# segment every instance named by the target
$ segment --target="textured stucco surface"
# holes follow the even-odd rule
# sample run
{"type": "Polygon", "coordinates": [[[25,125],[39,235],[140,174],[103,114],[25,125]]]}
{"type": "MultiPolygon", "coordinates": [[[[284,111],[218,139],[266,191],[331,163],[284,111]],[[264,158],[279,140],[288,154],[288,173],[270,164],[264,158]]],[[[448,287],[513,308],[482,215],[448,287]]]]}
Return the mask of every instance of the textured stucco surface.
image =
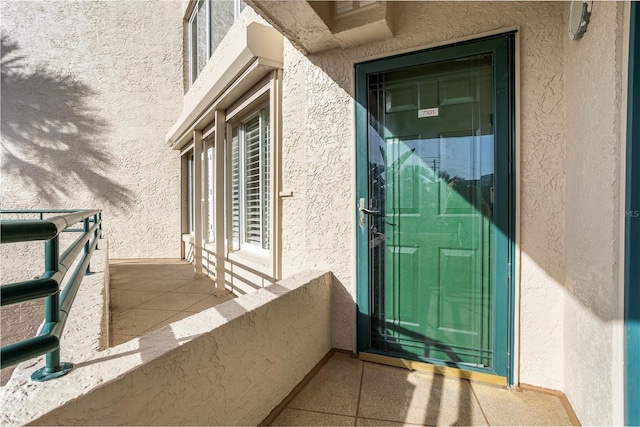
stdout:
{"type": "Polygon", "coordinates": [[[616,393],[621,373],[615,370],[617,349],[622,349],[622,342],[616,342],[615,321],[620,316],[617,305],[618,295],[618,232],[620,224],[619,198],[621,155],[620,119],[622,47],[622,3],[598,2],[593,5],[592,17],[587,32],[578,43],[565,39],[566,136],[567,173],[566,184],[565,285],[568,292],[565,301],[565,336],[564,353],[566,374],[565,391],[581,422],[592,425],[607,425],[623,422],[620,418],[614,418],[615,400],[622,398],[616,393]]]}
{"type": "MultiPolygon", "coordinates": [[[[5,388],[1,397],[3,402],[2,424],[73,425],[257,425],[278,405],[331,348],[330,310],[331,274],[315,271],[306,271],[276,284],[219,305],[139,338],[101,352],[83,350],[73,354],[63,354],[64,358],[77,363],[76,368],[66,376],[48,383],[33,383],[28,380],[29,370],[22,366],[5,388]],[[36,407],[24,404],[25,399],[39,403],[36,407]]],[[[83,329],[67,331],[83,340],[83,329]]]]}
{"type": "MultiPolygon", "coordinates": [[[[293,195],[282,199],[282,260],[283,278],[310,268],[332,271],[331,346],[352,350],[355,346],[355,215],[353,63],[518,26],[519,48],[519,182],[520,270],[517,351],[520,382],[565,391],[583,424],[613,423],[616,378],[612,353],[621,345],[613,335],[611,322],[618,315],[616,282],[620,151],[619,119],[621,6],[614,3],[596,2],[589,30],[581,41],[569,41],[566,29],[568,5],[562,2],[464,2],[395,2],[394,38],[345,50],[336,49],[306,56],[286,40],[284,46],[282,156],[282,190],[293,195]]],[[[69,180],[97,182],[109,189],[112,202],[120,200],[118,188],[133,192],[136,203],[105,207],[114,256],[174,256],[179,247],[179,165],[176,152],[167,152],[160,141],[183,107],[188,108],[201,97],[217,60],[225,56],[250,22],[266,22],[247,6],[190,91],[184,88],[182,19],[187,2],[154,3],[154,18],[145,20],[142,30],[134,26],[151,10],[144,2],[80,3],[71,13],[59,3],[31,3],[31,8],[2,2],[3,24],[26,52],[62,76],[73,75],[96,91],[78,97],[90,110],[88,123],[101,130],[92,140],[107,148],[112,163],[99,170],[100,177],[71,174],[69,180]],[[42,34],[32,34],[26,26],[19,26],[15,17],[26,9],[30,19],[41,24],[56,19],[65,24],[42,43],[42,34]],[[128,89],[146,100],[151,93],[153,105],[144,104],[144,114],[121,107],[129,105],[128,89]],[[138,213],[155,214],[152,240],[140,232],[146,229],[138,213]],[[90,30],[100,20],[113,37],[95,36],[90,30]],[[143,127],[128,127],[113,118],[143,119],[143,127]],[[163,57],[161,64],[140,60],[140,51],[163,57]],[[141,171],[138,157],[144,147],[146,169],[141,171]],[[123,62],[129,74],[116,74],[123,62]],[[154,252],[160,245],[167,253],[154,252]],[[153,36],[138,36],[144,30],[153,36]],[[96,50],[103,55],[85,55],[96,50]]],[[[18,173],[3,166],[3,207],[29,207],[20,203],[37,199],[35,191],[18,192],[18,173]]],[[[242,281],[236,293],[250,292],[270,282],[239,260],[233,267],[242,281]]],[[[44,139],[42,144],[63,144],[70,128],[65,124],[55,140],[44,139]]],[[[74,191],[68,202],[92,202],[96,196],[74,191]]],[[[3,144],[17,151],[19,146],[3,132],[3,144]]],[[[143,340],[130,345],[155,348],[155,344],[143,340]]],[[[98,401],[109,404],[109,394],[98,401]]],[[[154,372],[167,373],[160,367],[153,367],[154,372]]],[[[153,338],[162,342],[162,333],[153,338]]],[[[5,87],[3,70],[3,110],[5,87]]]]}
{"type": "MultiPolygon", "coordinates": [[[[399,2],[394,5],[397,22],[401,22],[393,39],[346,50],[334,50],[306,56],[286,41],[283,80],[283,128],[282,157],[283,192],[293,192],[293,197],[282,199],[282,255],[283,277],[307,268],[329,269],[334,272],[333,313],[333,346],[354,350],[355,312],[355,225],[353,97],[353,63],[360,61],[476,35],[489,31],[518,26],[521,45],[520,82],[521,115],[520,168],[522,279],[520,286],[521,297],[520,381],[562,390],[564,370],[562,353],[564,294],[562,287],[564,230],[564,153],[563,38],[565,29],[562,3],[465,3],[465,9],[450,3],[420,2],[399,2]],[[425,31],[424,22],[430,22],[429,30],[425,31]]],[[[224,50],[248,22],[255,19],[255,12],[246,10],[214,55],[224,55],[224,50]]],[[[196,83],[185,97],[185,105],[203,89],[196,83]]],[[[203,71],[205,76],[212,66],[213,59],[203,71]]]]}
{"type": "Polygon", "coordinates": [[[355,280],[354,275],[355,195],[354,190],[353,63],[375,57],[472,36],[497,29],[519,26],[520,41],[521,151],[520,178],[522,249],[520,379],[524,382],[559,389],[563,386],[563,291],[561,283],[563,271],[564,187],[564,155],[563,40],[565,28],[562,3],[527,2],[466,3],[464,8],[454,3],[420,2],[397,2],[395,6],[396,33],[393,39],[346,50],[334,50],[306,57],[285,44],[283,120],[283,190],[293,191],[294,197],[283,201],[283,273],[285,277],[300,268],[329,268],[335,273],[333,332],[335,347],[353,349],[355,280]]]}
{"type": "Polygon", "coordinates": [[[105,233],[110,239],[112,255],[120,258],[137,257],[180,257],[179,176],[179,155],[164,147],[164,134],[180,110],[182,102],[182,19],[180,1],[58,1],[5,1],[1,2],[2,24],[2,208],[7,209],[59,208],[99,208],[104,210],[105,233]]]}

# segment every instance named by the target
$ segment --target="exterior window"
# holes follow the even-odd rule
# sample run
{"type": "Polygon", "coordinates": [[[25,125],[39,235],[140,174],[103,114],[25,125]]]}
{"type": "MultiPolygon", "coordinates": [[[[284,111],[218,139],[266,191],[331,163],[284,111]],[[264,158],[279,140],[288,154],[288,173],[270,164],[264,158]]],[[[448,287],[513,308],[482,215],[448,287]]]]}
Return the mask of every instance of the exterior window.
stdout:
{"type": "Polygon", "coordinates": [[[339,0],[334,3],[335,7],[334,12],[335,16],[338,16],[346,14],[350,12],[358,11],[358,10],[370,5],[378,3],[374,0],[365,0],[355,1],[343,0],[339,0]]]}
{"type": "Polygon", "coordinates": [[[231,222],[234,250],[246,246],[269,250],[270,214],[270,140],[269,107],[265,107],[232,128],[231,147],[231,222]]]}
{"type": "Polygon", "coordinates": [[[195,228],[195,171],[194,156],[192,152],[188,157],[188,220],[189,232],[194,234],[195,228]]]}
{"type": "Polygon", "coordinates": [[[207,212],[208,218],[207,222],[208,226],[208,242],[215,242],[215,203],[214,192],[215,178],[214,147],[213,143],[208,143],[207,146],[206,156],[207,160],[206,167],[207,165],[207,185],[206,189],[207,193],[207,200],[208,210],[207,212]]]}
{"type": "Polygon", "coordinates": [[[210,55],[208,15],[208,1],[204,0],[199,0],[197,3],[190,20],[189,26],[190,40],[190,59],[191,81],[193,83],[202,69],[203,69],[210,55]]]}
{"type": "Polygon", "coordinates": [[[233,94],[225,101],[224,108],[214,109],[213,113],[195,124],[190,138],[185,134],[181,140],[181,204],[183,255],[195,262],[195,269],[212,273],[215,265],[215,275],[225,280],[221,285],[237,276],[225,266],[228,259],[240,268],[246,267],[259,272],[262,276],[276,280],[281,277],[279,236],[281,227],[279,205],[275,202],[280,191],[278,175],[280,144],[281,85],[282,70],[275,70],[256,78],[261,79],[247,93],[233,94]]]}
{"type": "Polygon", "coordinates": [[[193,11],[189,21],[190,59],[190,82],[193,84],[209,59],[245,6],[244,0],[198,0],[193,11]]]}

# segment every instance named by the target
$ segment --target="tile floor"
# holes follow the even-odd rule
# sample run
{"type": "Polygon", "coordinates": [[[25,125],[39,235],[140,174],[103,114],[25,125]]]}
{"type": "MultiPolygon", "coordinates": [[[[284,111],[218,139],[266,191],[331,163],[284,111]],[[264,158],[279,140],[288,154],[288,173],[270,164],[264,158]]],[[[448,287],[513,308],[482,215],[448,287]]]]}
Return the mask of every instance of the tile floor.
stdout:
{"type": "MultiPolygon", "coordinates": [[[[275,419],[272,425],[332,426],[459,425],[573,425],[559,397],[553,395],[531,391],[518,392],[491,385],[361,361],[349,354],[336,352],[275,419]]],[[[111,324],[111,345],[117,345],[235,297],[230,293],[222,297],[214,296],[214,284],[210,279],[195,276],[189,263],[178,260],[110,260],[111,324]]]]}
{"type": "Polygon", "coordinates": [[[142,260],[109,260],[110,286],[111,333],[110,339],[112,347],[206,309],[236,297],[230,293],[218,298],[214,294],[214,282],[209,278],[195,276],[191,264],[183,260],[161,260],[146,259],[142,260]]]}
{"type": "Polygon", "coordinates": [[[309,426],[332,425],[336,426],[455,425],[572,425],[571,420],[558,396],[531,391],[520,392],[486,384],[361,361],[348,354],[336,352],[331,358],[285,408],[271,425],[287,426],[294,425],[309,426]]]}

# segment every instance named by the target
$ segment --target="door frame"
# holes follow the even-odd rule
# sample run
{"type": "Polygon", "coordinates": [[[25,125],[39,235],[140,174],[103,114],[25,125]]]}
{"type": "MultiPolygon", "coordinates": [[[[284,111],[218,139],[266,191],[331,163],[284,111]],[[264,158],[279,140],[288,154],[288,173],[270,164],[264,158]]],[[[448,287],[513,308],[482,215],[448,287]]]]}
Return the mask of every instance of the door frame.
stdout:
{"type": "Polygon", "coordinates": [[[629,32],[629,69],[628,74],[626,172],[625,229],[624,269],[625,293],[624,323],[625,367],[626,374],[624,380],[625,410],[625,425],[640,425],[640,408],[636,403],[640,398],[640,307],[637,303],[640,298],[640,264],[636,262],[640,257],[640,96],[640,32],[640,6],[635,2],[631,2],[631,14],[629,32]]]}
{"type": "MultiPolygon", "coordinates": [[[[494,287],[494,313],[499,313],[493,320],[494,344],[494,366],[492,370],[461,365],[460,369],[505,377],[507,384],[512,385],[514,381],[515,311],[516,201],[516,127],[515,116],[516,100],[515,85],[516,43],[515,30],[499,34],[440,46],[429,49],[372,60],[355,64],[356,194],[356,215],[360,215],[357,209],[359,198],[369,198],[368,179],[368,148],[367,75],[371,74],[485,53],[493,53],[496,60],[496,70],[505,70],[494,76],[496,138],[495,143],[496,151],[502,148],[508,151],[508,158],[500,157],[496,159],[495,185],[496,189],[496,204],[506,204],[507,208],[498,210],[496,220],[496,234],[496,253],[507,253],[507,263],[494,263],[494,277],[506,277],[507,287],[494,287]],[[506,195],[506,200],[500,200],[498,195],[506,195]]],[[[365,218],[365,227],[360,227],[358,219],[356,228],[357,338],[357,352],[386,355],[370,348],[370,292],[369,275],[368,218],[365,218]]],[[[442,362],[441,366],[457,367],[453,364],[442,362]]],[[[438,362],[428,361],[436,366],[438,362]]]]}

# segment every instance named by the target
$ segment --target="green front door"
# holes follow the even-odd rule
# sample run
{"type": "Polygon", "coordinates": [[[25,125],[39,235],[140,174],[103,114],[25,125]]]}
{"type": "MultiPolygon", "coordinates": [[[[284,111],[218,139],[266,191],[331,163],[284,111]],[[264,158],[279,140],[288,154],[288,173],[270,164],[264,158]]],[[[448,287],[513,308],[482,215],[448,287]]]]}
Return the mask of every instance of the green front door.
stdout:
{"type": "Polygon", "coordinates": [[[512,35],[358,65],[358,103],[359,183],[358,220],[360,227],[360,278],[359,301],[360,329],[360,350],[404,357],[507,375],[509,321],[511,196],[510,169],[512,150],[510,100],[512,94],[510,58],[512,35]]]}

